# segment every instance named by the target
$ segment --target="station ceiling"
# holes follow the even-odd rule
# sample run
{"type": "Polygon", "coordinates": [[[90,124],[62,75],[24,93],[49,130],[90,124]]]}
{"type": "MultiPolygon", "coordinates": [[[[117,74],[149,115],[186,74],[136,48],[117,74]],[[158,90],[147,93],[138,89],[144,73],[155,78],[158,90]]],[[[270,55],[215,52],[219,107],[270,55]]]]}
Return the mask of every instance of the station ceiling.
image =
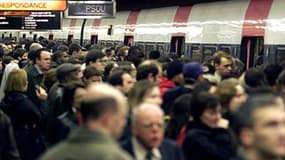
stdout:
{"type": "Polygon", "coordinates": [[[179,5],[183,6],[184,5],[191,5],[199,3],[213,2],[218,1],[227,1],[225,0],[116,0],[117,4],[117,9],[118,11],[127,10],[135,10],[151,8],[167,7],[168,6],[179,5]]]}

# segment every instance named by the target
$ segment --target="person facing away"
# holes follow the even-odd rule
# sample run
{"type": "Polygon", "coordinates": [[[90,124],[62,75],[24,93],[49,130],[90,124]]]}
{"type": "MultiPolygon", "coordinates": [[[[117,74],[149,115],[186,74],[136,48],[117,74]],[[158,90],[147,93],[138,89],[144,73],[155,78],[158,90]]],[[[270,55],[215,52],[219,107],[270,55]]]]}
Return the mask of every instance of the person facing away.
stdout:
{"type": "Polygon", "coordinates": [[[72,132],[68,138],[64,141],[47,151],[39,160],[56,160],[54,159],[68,160],[72,159],[73,160],[91,160],[95,159],[106,160],[131,160],[130,156],[121,150],[115,139],[119,137],[125,124],[125,117],[127,110],[126,100],[122,93],[114,88],[106,84],[96,84],[89,86],[86,92],[81,101],[79,106],[81,115],[82,126],[72,132]]]}

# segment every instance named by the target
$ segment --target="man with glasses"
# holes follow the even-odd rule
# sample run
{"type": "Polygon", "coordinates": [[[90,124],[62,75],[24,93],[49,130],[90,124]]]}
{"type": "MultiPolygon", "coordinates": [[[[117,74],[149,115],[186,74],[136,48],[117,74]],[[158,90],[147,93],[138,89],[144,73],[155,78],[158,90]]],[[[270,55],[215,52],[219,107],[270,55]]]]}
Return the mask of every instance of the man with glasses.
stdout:
{"type": "Polygon", "coordinates": [[[94,66],[99,72],[104,73],[106,64],[107,64],[108,59],[106,55],[100,50],[96,49],[93,49],[89,51],[86,56],[85,63],[86,61],[86,66],[94,66]]]}
{"type": "Polygon", "coordinates": [[[176,143],[169,140],[163,140],[164,134],[164,122],[163,118],[164,116],[163,112],[159,106],[152,104],[147,103],[143,103],[136,108],[133,113],[132,122],[132,129],[133,137],[130,139],[122,143],[122,148],[125,150],[137,160],[176,160],[180,160],[184,159],[182,152],[176,143]]]}

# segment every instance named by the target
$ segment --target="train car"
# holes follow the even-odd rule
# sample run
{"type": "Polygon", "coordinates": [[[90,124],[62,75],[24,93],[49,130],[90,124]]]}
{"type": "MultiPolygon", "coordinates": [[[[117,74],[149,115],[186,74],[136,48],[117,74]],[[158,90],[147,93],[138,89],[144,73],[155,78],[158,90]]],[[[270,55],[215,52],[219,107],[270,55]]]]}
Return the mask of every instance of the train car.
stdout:
{"type": "MultiPolygon", "coordinates": [[[[85,43],[93,44],[98,43],[106,47],[123,44],[128,45],[136,45],[142,48],[146,54],[153,50],[158,50],[165,54],[173,52],[180,55],[183,54],[189,56],[195,60],[201,61],[205,60],[217,50],[224,50],[241,59],[249,67],[254,65],[258,62],[268,63],[277,62],[284,60],[285,46],[285,12],[283,11],[285,4],[285,0],[232,0],[228,1],[198,4],[191,6],[176,6],[135,11],[126,11],[118,12],[115,18],[109,19],[88,19],[85,25],[83,38],[85,43]]],[[[55,39],[73,41],[79,41],[83,19],[63,19],[63,26],[60,31],[38,32],[33,32],[33,34],[40,35],[47,37],[51,36],[55,39]]],[[[20,35],[29,33],[20,32],[20,35]]]]}

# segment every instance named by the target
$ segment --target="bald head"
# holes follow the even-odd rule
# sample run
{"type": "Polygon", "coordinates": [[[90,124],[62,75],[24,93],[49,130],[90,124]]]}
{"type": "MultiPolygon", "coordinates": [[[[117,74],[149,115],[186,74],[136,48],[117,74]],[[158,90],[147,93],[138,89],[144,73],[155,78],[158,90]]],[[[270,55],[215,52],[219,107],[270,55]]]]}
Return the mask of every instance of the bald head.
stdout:
{"type": "Polygon", "coordinates": [[[132,121],[133,123],[131,124],[135,124],[138,121],[144,120],[145,117],[149,115],[157,115],[163,119],[164,114],[162,109],[158,105],[151,103],[149,103],[145,102],[147,103],[142,103],[136,108],[135,109],[132,116],[132,121]]]}
{"type": "Polygon", "coordinates": [[[133,135],[136,139],[142,146],[148,150],[160,146],[162,142],[164,133],[164,121],[163,116],[164,116],[163,112],[159,106],[154,104],[147,103],[143,103],[137,107],[134,111],[132,119],[133,125],[133,135]]]}

